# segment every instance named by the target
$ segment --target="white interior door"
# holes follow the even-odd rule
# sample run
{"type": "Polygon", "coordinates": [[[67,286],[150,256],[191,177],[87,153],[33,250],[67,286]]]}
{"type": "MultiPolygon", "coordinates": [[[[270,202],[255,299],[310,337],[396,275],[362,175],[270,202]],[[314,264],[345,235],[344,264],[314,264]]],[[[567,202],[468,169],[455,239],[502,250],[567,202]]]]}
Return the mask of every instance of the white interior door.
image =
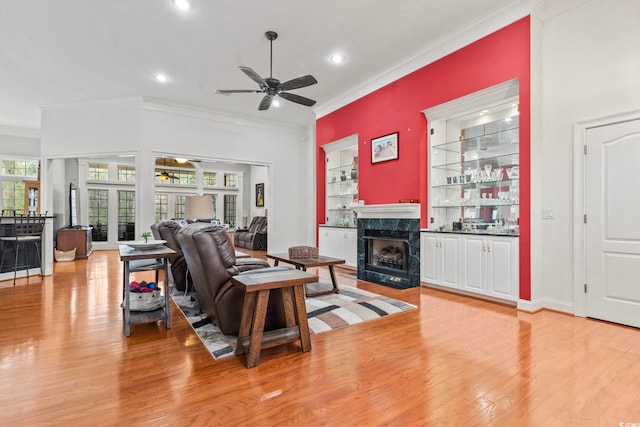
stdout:
{"type": "Polygon", "coordinates": [[[640,119],[587,129],[586,134],[587,153],[585,167],[585,205],[588,222],[585,227],[585,275],[588,288],[586,302],[586,312],[587,316],[632,326],[640,328],[640,139],[640,119]]]}

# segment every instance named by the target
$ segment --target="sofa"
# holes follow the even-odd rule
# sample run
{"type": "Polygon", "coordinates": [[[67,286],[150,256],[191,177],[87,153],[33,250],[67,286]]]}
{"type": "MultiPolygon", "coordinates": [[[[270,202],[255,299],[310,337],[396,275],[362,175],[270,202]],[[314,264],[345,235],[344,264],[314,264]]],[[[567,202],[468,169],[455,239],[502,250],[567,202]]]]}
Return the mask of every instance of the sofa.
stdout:
{"type": "Polygon", "coordinates": [[[235,236],[234,243],[236,247],[254,250],[267,250],[267,216],[257,216],[252,218],[252,221],[247,229],[239,229],[235,231],[235,236]]]}
{"type": "MultiPolygon", "coordinates": [[[[243,290],[233,285],[230,279],[234,275],[251,274],[285,269],[288,267],[263,267],[256,265],[252,268],[242,271],[236,264],[235,247],[224,227],[216,225],[201,223],[192,223],[180,229],[177,234],[177,239],[180,244],[187,263],[200,308],[225,335],[238,335],[245,294],[243,290]]],[[[286,326],[282,302],[281,293],[275,292],[270,295],[268,305],[265,326],[265,330],[279,329],[286,326]]]]}

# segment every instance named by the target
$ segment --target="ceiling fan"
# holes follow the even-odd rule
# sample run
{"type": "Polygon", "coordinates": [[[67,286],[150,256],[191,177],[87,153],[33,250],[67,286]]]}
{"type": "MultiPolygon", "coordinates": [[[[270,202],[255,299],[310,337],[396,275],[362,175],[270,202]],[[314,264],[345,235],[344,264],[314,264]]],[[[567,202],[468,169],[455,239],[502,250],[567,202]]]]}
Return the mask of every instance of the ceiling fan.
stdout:
{"type": "Polygon", "coordinates": [[[267,78],[263,78],[249,67],[239,66],[240,70],[259,85],[260,90],[216,90],[216,94],[229,95],[233,93],[266,93],[259,105],[257,110],[266,110],[270,107],[275,96],[279,96],[287,100],[306,106],[313,106],[317,101],[302,96],[286,92],[286,91],[306,87],[317,83],[317,81],[312,75],[308,75],[295,78],[282,83],[279,80],[272,77],[273,54],[273,42],[278,36],[276,32],[272,31],[266,31],[265,36],[270,42],[270,76],[267,78]]]}
{"type": "MultiPolygon", "coordinates": [[[[155,175],[155,177],[160,178],[161,181],[166,181],[170,179],[173,180],[180,179],[177,176],[170,174],[165,170],[164,170],[160,173],[155,175]]],[[[163,158],[162,161],[163,168],[166,168],[166,159],[163,158]]],[[[158,160],[156,160],[156,165],[158,164],[158,160]]]]}

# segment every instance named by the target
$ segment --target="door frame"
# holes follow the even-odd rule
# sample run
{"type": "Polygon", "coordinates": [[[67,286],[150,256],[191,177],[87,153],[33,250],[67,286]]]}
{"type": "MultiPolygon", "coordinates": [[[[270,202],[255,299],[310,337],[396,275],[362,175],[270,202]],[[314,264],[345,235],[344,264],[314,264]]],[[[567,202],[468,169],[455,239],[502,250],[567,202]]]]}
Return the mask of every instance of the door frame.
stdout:
{"type": "Polygon", "coordinates": [[[585,245],[586,235],[586,228],[584,223],[586,182],[585,172],[586,168],[586,158],[584,152],[584,148],[586,144],[586,134],[589,129],[640,119],[640,110],[616,114],[574,123],[574,180],[574,205],[573,210],[574,236],[573,267],[574,285],[574,316],[587,317],[586,302],[587,298],[583,288],[586,281],[586,249],[585,245]]]}

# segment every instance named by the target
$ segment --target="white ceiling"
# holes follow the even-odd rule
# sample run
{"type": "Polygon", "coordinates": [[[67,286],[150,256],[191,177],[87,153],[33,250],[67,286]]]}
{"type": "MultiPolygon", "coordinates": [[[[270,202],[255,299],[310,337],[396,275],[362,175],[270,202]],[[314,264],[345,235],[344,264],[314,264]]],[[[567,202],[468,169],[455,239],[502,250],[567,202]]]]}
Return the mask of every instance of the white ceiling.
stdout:
{"type": "Polygon", "coordinates": [[[192,0],[193,9],[185,13],[177,10],[171,0],[0,0],[0,125],[40,128],[40,107],[44,106],[140,96],[241,116],[297,125],[311,124],[316,117],[346,103],[408,71],[405,66],[428,50],[440,55],[448,53],[439,48],[456,36],[467,33],[491,20],[511,19],[505,11],[523,0],[192,0]],[[217,89],[254,89],[258,86],[238,69],[238,65],[249,66],[265,78],[269,76],[269,43],[263,33],[272,29],[280,35],[273,45],[273,75],[282,81],[308,74],[315,76],[319,84],[290,92],[317,100],[316,106],[309,108],[283,100],[280,107],[260,112],[256,110],[263,94],[239,94],[224,96],[213,93],[217,89]],[[330,65],[328,58],[333,52],[342,52],[347,58],[341,66],[330,65]],[[172,81],[163,85],[154,82],[152,76],[159,72],[167,73],[172,81]]]}

